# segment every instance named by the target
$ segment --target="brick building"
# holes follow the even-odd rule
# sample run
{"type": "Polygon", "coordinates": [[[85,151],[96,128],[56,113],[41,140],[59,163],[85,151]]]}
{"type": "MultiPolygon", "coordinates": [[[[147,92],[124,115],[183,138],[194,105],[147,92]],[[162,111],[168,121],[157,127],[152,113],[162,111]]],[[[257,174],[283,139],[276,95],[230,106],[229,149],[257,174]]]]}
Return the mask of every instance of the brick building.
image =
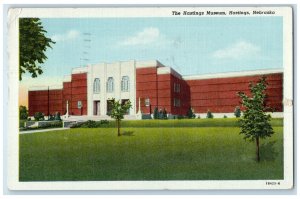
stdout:
{"type": "Polygon", "coordinates": [[[30,88],[28,96],[29,110],[29,115],[33,116],[35,112],[42,112],[46,115],[53,114],[58,111],[64,116],[67,112],[67,103],[68,105],[68,115],[77,116],[104,116],[110,111],[109,100],[114,98],[123,102],[130,100],[133,106],[127,115],[135,116],[139,113],[150,116],[156,107],[159,109],[166,109],[169,115],[185,115],[191,106],[197,115],[206,115],[207,110],[211,111],[217,116],[223,117],[223,115],[232,116],[235,107],[240,105],[240,100],[236,93],[241,90],[249,94],[249,81],[256,81],[264,74],[267,78],[268,86],[267,90],[268,98],[266,104],[274,108],[276,113],[283,113],[283,70],[264,70],[203,75],[183,76],[170,67],[167,67],[156,61],[139,62],[135,61],[125,61],[127,62],[105,63],[97,64],[73,69],[71,75],[65,77],[62,85],[55,87],[42,87],[30,88]]]}

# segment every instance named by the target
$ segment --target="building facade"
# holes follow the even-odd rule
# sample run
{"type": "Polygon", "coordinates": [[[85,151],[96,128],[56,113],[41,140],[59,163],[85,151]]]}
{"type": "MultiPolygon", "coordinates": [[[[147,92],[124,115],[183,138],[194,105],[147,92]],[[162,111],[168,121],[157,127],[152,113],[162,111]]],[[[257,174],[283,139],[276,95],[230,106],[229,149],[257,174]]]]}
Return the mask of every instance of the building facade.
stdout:
{"type": "Polygon", "coordinates": [[[30,88],[28,96],[29,110],[29,115],[32,116],[37,112],[43,112],[45,115],[54,114],[58,111],[61,115],[82,116],[106,116],[110,111],[110,100],[114,98],[124,103],[130,99],[132,106],[127,115],[135,116],[139,114],[151,116],[156,106],[160,110],[165,109],[170,116],[177,115],[186,115],[187,111],[191,107],[197,115],[205,114],[209,110],[215,114],[222,116],[226,114],[230,116],[233,112],[236,106],[240,106],[240,99],[236,92],[243,91],[249,95],[249,82],[255,82],[264,74],[267,78],[268,85],[267,92],[267,105],[274,108],[277,113],[283,112],[283,70],[266,70],[203,75],[187,76],[183,76],[170,67],[166,67],[156,60],[152,61],[132,61],[96,64],[73,69],[71,75],[64,77],[63,84],[56,87],[40,87],[30,88]]]}

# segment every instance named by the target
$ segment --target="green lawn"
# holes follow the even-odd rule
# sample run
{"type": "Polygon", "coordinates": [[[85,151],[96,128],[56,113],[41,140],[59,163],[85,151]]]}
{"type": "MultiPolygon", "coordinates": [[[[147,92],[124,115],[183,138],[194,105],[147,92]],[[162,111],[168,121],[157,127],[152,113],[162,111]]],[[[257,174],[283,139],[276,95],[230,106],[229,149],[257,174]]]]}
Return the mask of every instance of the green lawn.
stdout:
{"type": "Polygon", "coordinates": [[[116,128],[91,128],[85,129],[81,128],[43,133],[25,134],[20,134],[20,181],[35,181],[100,180],[209,180],[262,179],[283,179],[283,129],[281,125],[274,125],[275,134],[269,139],[262,141],[261,152],[262,160],[259,164],[255,160],[255,144],[244,140],[237,127],[190,127],[138,128],[128,127],[121,129],[126,134],[118,138],[116,128]]]}

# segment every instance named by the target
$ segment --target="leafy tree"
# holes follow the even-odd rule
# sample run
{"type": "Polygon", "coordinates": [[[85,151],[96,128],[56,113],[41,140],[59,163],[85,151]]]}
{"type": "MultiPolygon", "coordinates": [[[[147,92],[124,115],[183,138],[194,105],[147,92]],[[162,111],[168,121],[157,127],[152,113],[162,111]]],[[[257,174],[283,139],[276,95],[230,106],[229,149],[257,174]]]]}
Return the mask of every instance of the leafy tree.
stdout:
{"type": "Polygon", "coordinates": [[[23,105],[19,106],[19,119],[22,119],[23,120],[28,118],[28,111],[26,106],[21,106],[23,105]]]}
{"type": "Polygon", "coordinates": [[[45,34],[48,31],[45,31],[39,18],[20,18],[19,21],[19,80],[22,80],[22,74],[27,71],[32,74],[30,75],[34,78],[43,73],[41,66],[47,58],[45,52],[48,47],[52,49],[51,44],[54,44],[55,42],[51,40],[51,38],[46,37],[45,34]]]}
{"type": "Polygon", "coordinates": [[[158,107],[155,107],[153,115],[154,119],[159,119],[159,114],[158,107]]]}
{"type": "Polygon", "coordinates": [[[236,108],[235,106],[234,115],[237,117],[235,118],[239,118],[241,115],[241,110],[239,106],[237,106],[236,108]]]}
{"type": "Polygon", "coordinates": [[[164,108],[162,112],[162,119],[167,119],[167,112],[165,108],[164,108]]]}
{"type": "Polygon", "coordinates": [[[260,159],[260,138],[265,139],[263,138],[270,137],[274,133],[273,129],[270,123],[271,116],[264,111],[269,111],[269,107],[265,106],[266,95],[265,91],[267,87],[266,77],[264,75],[256,84],[250,83],[249,87],[251,92],[251,96],[247,96],[244,92],[238,92],[238,95],[241,97],[242,101],[241,103],[244,108],[245,106],[245,111],[243,111],[243,115],[240,121],[241,130],[240,134],[244,134],[244,140],[256,141],[256,159],[259,163],[260,159]]]}
{"type": "Polygon", "coordinates": [[[196,116],[194,113],[192,108],[190,107],[187,112],[187,117],[190,119],[197,117],[196,116]]]}
{"type": "Polygon", "coordinates": [[[111,108],[110,117],[116,120],[116,122],[118,130],[118,136],[121,136],[120,131],[121,126],[120,125],[121,120],[125,117],[124,116],[127,112],[132,106],[130,100],[127,101],[123,104],[119,102],[121,101],[117,101],[113,98],[110,102],[111,104],[111,108]]]}
{"type": "Polygon", "coordinates": [[[209,110],[208,109],[206,118],[208,118],[212,119],[214,117],[211,111],[209,110]]]}

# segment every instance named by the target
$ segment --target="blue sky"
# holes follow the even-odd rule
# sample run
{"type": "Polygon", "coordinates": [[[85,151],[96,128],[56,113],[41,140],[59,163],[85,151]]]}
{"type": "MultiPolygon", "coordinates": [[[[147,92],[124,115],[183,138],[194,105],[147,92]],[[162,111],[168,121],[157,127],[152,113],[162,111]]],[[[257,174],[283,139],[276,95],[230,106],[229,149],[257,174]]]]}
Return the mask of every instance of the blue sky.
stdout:
{"type": "Polygon", "coordinates": [[[201,17],[189,18],[180,17],[176,18],[116,18],[56,19],[42,19],[43,27],[48,31],[47,36],[56,41],[52,49],[47,50],[48,59],[43,66],[44,70],[43,76],[61,76],[70,74],[72,68],[89,63],[109,62],[131,60],[150,60],[154,59],[158,60],[165,65],[172,67],[183,75],[215,73],[224,72],[263,69],[282,68],[283,58],[283,48],[282,17],[234,17],[230,18],[220,17],[201,17]],[[81,60],[89,58],[89,61],[81,60]],[[90,33],[90,36],[84,33],[90,33]]]}

